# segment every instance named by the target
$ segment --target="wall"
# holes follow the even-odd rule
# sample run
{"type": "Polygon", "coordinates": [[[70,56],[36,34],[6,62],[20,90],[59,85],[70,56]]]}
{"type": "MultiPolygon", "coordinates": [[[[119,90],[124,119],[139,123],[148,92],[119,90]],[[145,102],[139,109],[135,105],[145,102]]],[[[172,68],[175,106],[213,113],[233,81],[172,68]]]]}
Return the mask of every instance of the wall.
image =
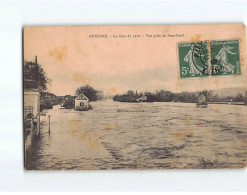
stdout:
{"type": "Polygon", "coordinates": [[[40,97],[39,92],[29,91],[24,91],[24,107],[27,106],[32,106],[33,108],[33,115],[36,116],[37,116],[40,111],[40,97]]]}
{"type": "Polygon", "coordinates": [[[84,104],[83,109],[84,107],[87,108],[89,107],[89,101],[87,100],[75,100],[75,109],[82,108],[82,106],[80,106],[80,103],[83,102],[84,104]]]}

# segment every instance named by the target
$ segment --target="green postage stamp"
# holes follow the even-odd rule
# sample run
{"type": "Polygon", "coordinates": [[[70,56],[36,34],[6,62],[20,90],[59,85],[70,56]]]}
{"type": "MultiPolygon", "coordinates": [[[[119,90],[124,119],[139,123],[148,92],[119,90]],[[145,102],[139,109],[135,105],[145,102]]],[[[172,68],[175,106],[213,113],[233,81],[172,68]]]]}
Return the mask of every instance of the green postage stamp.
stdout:
{"type": "Polygon", "coordinates": [[[181,78],[187,78],[204,77],[209,75],[208,66],[208,60],[209,56],[208,55],[207,42],[205,41],[200,41],[202,42],[178,43],[179,67],[180,77],[181,78]]]}
{"type": "Polygon", "coordinates": [[[211,63],[212,76],[221,75],[239,75],[241,74],[240,69],[240,59],[239,44],[239,40],[229,40],[225,41],[211,41],[210,43],[211,63]]]}
{"type": "Polygon", "coordinates": [[[239,40],[223,40],[217,41],[212,41],[189,42],[185,43],[178,43],[178,49],[179,71],[179,76],[181,79],[186,78],[193,78],[214,76],[237,75],[241,74],[240,58],[239,45],[239,40]]]}

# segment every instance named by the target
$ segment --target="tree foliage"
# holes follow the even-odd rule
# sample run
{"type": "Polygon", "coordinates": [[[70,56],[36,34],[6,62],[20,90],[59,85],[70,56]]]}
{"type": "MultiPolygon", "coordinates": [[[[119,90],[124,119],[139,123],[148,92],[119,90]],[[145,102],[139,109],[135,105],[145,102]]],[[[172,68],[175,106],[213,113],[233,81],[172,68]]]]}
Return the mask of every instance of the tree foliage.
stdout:
{"type": "Polygon", "coordinates": [[[37,88],[41,91],[46,91],[47,89],[47,85],[50,81],[51,80],[47,77],[46,73],[40,64],[36,64],[33,62],[31,62],[25,61],[24,68],[23,73],[24,71],[24,88],[26,89],[33,88],[37,88]]]}
{"type": "Polygon", "coordinates": [[[81,94],[82,93],[89,98],[90,101],[96,101],[97,99],[97,91],[92,87],[88,85],[84,85],[86,86],[82,86],[78,88],[77,87],[76,94],[77,96],[81,94]]]}
{"type": "Polygon", "coordinates": [[[239,102],[243,102],[245,101],[245,97],[240,93],[234,96],[230,96],[224,95],[219,96],[218,94],[214,94],[212,90],[206,90],[195,92],[186,92],[174,93],[170,91],[160,90],[156,90],[154,93],[148,92],[134,94],[134,92],[133,91],[129,91],[126,93],[121,95],[119,94],[115,95],[113,98],[114,101],[127,102],[136,102],[136,99],[140,97],[144,94],[147,96],[147,101],[150,102],[179,102],[194,103],[198,102],[198,97],[202,94],[206,97],[206,101],[209,102],[227,102],[232,101],[239,102]]]}

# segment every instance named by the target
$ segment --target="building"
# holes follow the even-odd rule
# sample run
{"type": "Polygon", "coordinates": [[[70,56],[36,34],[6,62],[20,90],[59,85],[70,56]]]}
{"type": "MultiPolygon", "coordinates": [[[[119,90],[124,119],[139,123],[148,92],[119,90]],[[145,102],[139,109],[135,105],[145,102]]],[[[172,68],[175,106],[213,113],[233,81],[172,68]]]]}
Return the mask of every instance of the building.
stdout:
{"type": "Polygon", "coordinates": [[[29,90],[25,90],[24,93],[24,122],[25,134],[29,134],[31,135],[31,139],[35,139],[33,138],[38,135],[40,131],[40,94],[37,90],[33,89],[31,91],[31,89],[29,90]]]}
{"type": "Polygon", "coordinates": [[[36,61],[24,68],[24,74],[25,73],[25,71],[29,71],[29,74],[25,74],[24,75],[24,108],[23,112],[24,120],[24,124],[25,134],[31,134],[32,138],[39,133],[40,111],[40,92],[39,92],[37,79],[38,75],[38,69],[37,56],[35,56],[35,60],[36,61]]]}
{"type": "Polygon", "coordinates": [[[207,108],[207,105],[206,98],[202,93],[198,98],[198,103],[195,105],[198,107],[207,108]]]}
{"type": "Polygon", "coordinates": [[[40,110],[42,111],[44,109],[52,109],[53,107],[53,105],[57,105],[59,101],[58,97],[55,95],[51,93],[47,92],[40,92],[40,108],[41,106],[40,110]]]}
{"type": "Polygon", "coordinates": [[[25,153],[25,162],[32,145],[36,139],[40,132],[40,94],[38,86],[38,70],[37,57],[35,57],[35,62],[31,62],[30,64],[24,65],[24,95],[23,109],[24,129],[25,150],[24,155],[25,153]]]}
{"type": "Polygon", "coordinates": [[[33,90],[29,89],[31,90],[24,90],[24,118],[28,117],[30,114],[34,116],[37,116],[39,114],[40,110],[40,94],[37,90],[31,89],[33,90]]]}
{"type": "Polygon", "coordinates": [[[202,104],[206,102],[206,98],[202,93],[198,98],[198,104],[202,104]]]}
{"type": "Polygon", "coordinates": [[[61,106],[67,109],[70,109],[75,108],[75,100],[76,96],[66,95],[65,95],[61,103],[61,106]]]}
{"type": "Polygon", "coordinates": [[[78,110],[88,110],[90,107],[89,103],[89,99],[82,93],[80,95],[75,98],[75,109],[78,110]]]}
{"type": "Polygon", "coordinates": [[[143,95],[143,96],[135,100],[138,102],[146,102],[147,100],[147,96],[143,95]]]}

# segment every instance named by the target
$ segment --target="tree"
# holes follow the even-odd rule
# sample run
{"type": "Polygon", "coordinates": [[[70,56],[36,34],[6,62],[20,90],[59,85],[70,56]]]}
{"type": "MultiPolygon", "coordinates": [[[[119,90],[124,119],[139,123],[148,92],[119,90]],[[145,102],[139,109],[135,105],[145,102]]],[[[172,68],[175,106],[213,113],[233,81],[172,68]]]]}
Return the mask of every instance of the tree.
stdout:
{"type": "Polygon", "coordinates": [[[238,93],[234,99],[234,101],[239,102],[244,102],[245,98],[244,97],[241,93],[238,93]]]}
{"type": "Polygon", "coordinates": [[[50,81],[50,80],[46,75],[46,73],[40,64],[35,64],[37,63],[25,61],[24,68],[23,67],[24,79],[24,88],[27,89],[33,88],[37,88],[41,91],[45,91],[47,89],[47,85],[50,81]]]}
{"type": "Polygon", "coordinates": [[[134,97],[135,95],[135,94],[132,90],[128,90],[127,93],[128,96],[134,97]]]}
{"type": "Polygon", "coordinates": [[[97,99],[97,91],[95,89],[88,85],[84,85],[86,86],[82,86],[78,88],[77,87],[76,94],[77,96],[81,94],[82,93],[89,98],[89,101],[96,101],[97,99]]]}
{"type": "Polygon", "coordinates": [[[209,101],[212,96],[212,91],[204,90],[200,93],[202,94],[206,97],[207,101],[208,99],[209,101]]]}

